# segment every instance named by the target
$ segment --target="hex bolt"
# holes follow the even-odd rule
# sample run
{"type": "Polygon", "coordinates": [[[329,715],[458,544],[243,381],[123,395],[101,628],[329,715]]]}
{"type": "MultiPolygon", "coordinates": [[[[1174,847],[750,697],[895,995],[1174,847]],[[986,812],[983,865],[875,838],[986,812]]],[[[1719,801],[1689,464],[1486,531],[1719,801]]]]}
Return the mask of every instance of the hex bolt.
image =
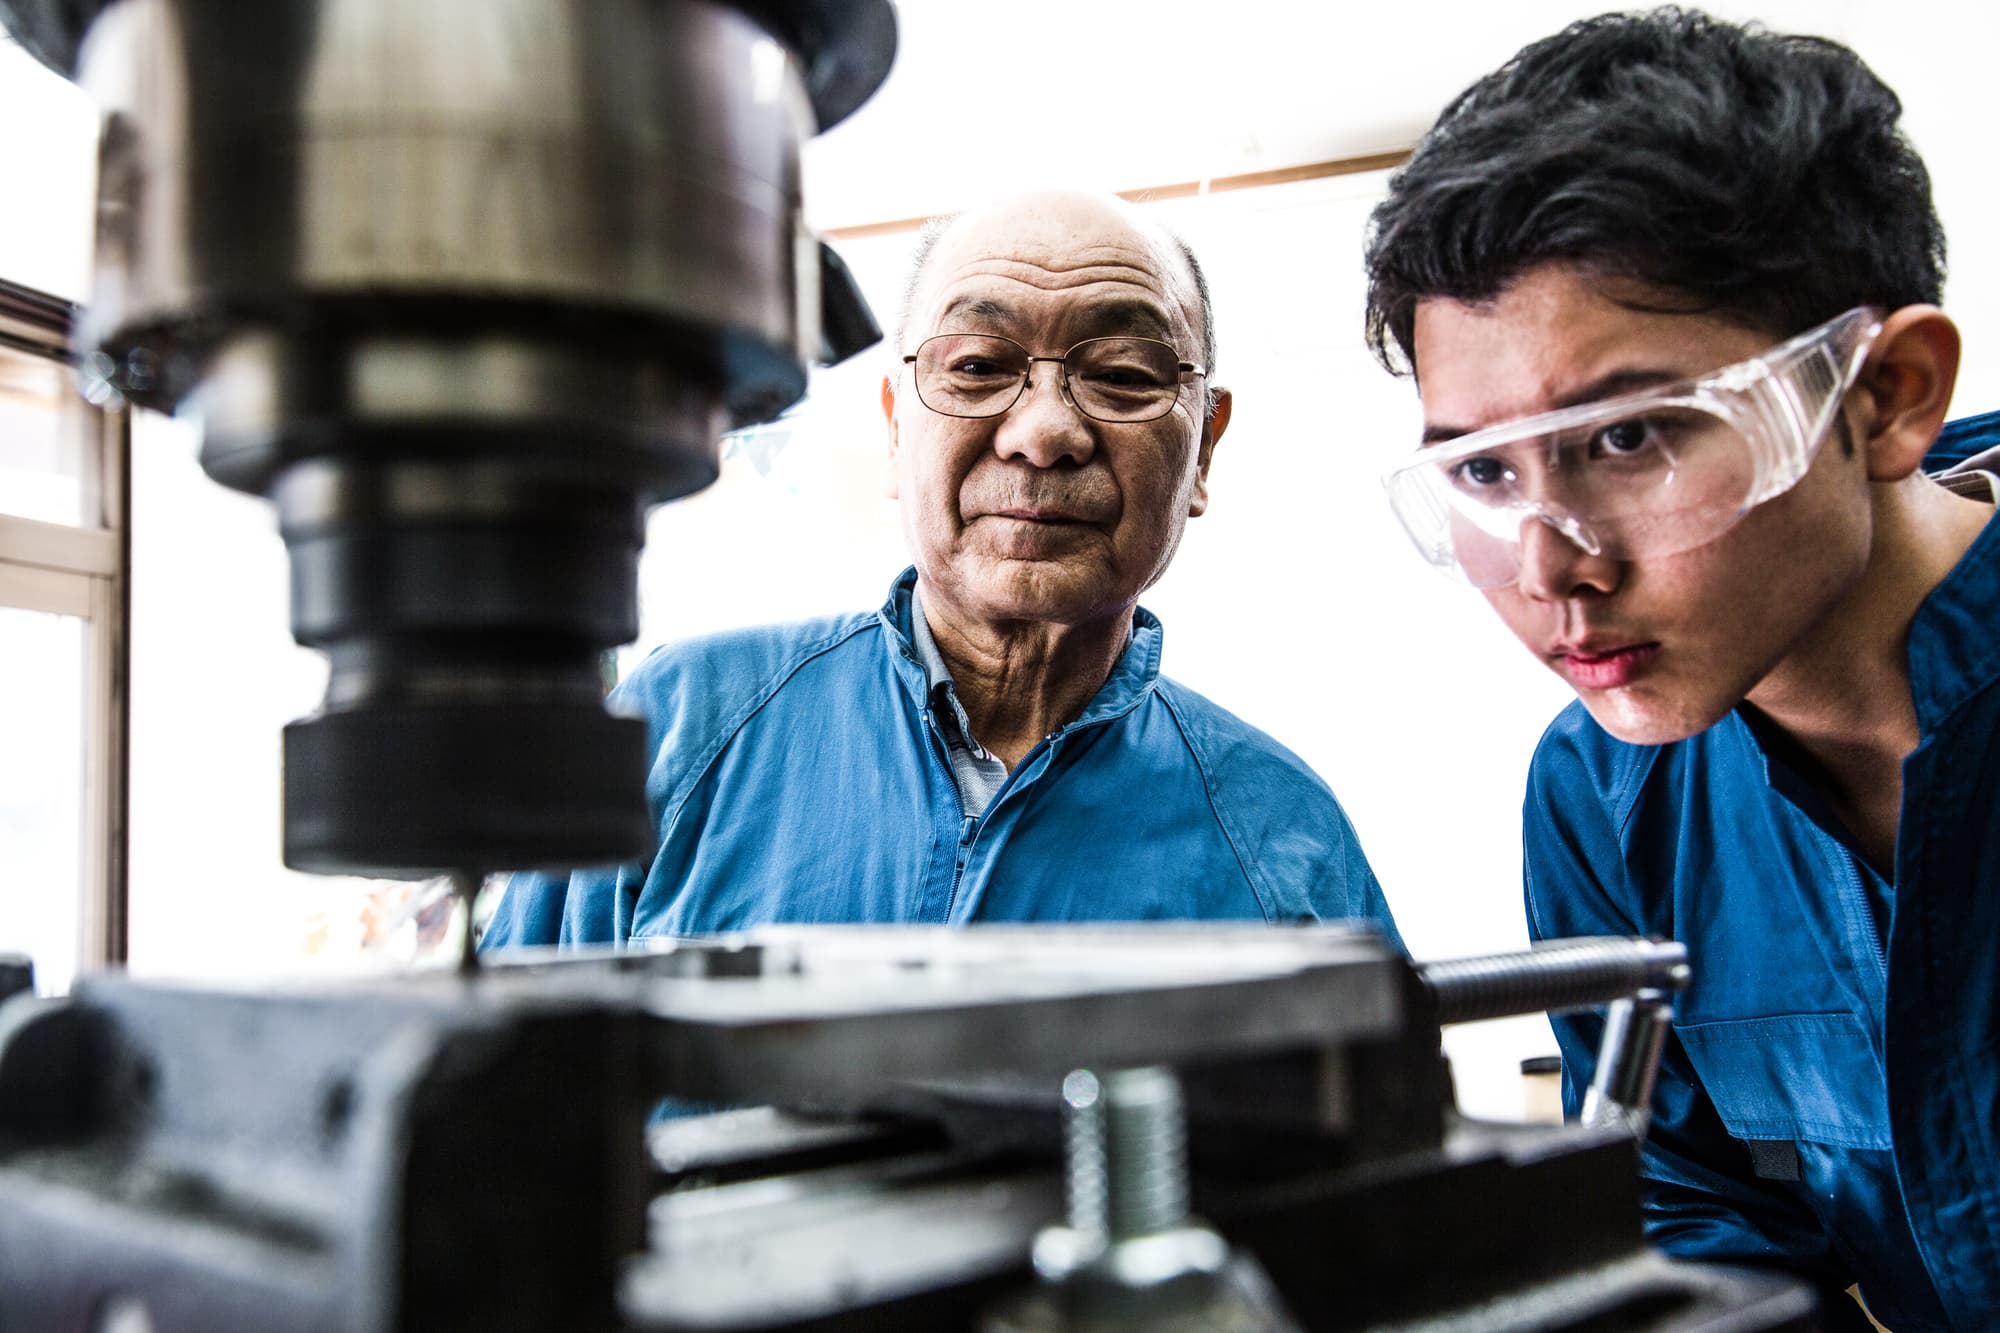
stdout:
{"type": "Polygon", "coordinates": [[[978,1326],[987,1333],[1300,1333],[1252,1257],[1232,1255],[1226,1240],[1191,1214],[1185,1114],[1178,1077],[1164,1066],[1108,1072],[1073,1070],[1062,1083],[1068,1201],[1067,1224],[1047,1227],[1036,1237],[1032,1259],[1042,1281],[1036,1288],[1003,1301],[978,1326]]]}
{"type": "Polygon", "coordinates": [[[1034,1263],[1045,1278],[1061,1280],[1088,1268],[1117,1280],[1153,1284],[1181,1271],[1213,1269],[1227,1250],[1218,1237],[1190,1217],[1185,1118],[1178,1078],[1163,1066],[1106,1072],[1073,1070],[1062,1084],[1069,1225],[1047,1229],[1037,1240],[1034,1263]]]}

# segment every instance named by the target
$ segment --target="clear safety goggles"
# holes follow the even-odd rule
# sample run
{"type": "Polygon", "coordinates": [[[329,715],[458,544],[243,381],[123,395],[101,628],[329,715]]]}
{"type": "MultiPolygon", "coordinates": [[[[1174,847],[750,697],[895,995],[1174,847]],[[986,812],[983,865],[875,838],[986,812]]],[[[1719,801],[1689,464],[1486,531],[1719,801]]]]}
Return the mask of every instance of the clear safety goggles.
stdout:
{"type": "Polygon", "coordinates": [[[1880,330],[1880,311],[1858,307],[1747,360],[1701,377],[1496,425],[1424,450],[1383,478],[1396,514],[1427,561],[1483,590],[1503,587],[1517,580],[1524,524],[1542,522],[1584,551],[1619,561],[1668,555],[1698,547],[1721,536],[1751,508],[1790,489],[1805,474],[1880,330]]]}

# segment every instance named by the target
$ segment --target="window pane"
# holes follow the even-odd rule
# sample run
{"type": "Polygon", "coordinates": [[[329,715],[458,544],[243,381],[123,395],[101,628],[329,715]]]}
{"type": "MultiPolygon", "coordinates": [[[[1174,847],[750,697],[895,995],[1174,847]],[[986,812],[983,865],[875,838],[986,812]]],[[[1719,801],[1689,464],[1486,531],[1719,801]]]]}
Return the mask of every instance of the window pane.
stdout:
{"type": "Polygon", "coordinates": [[[0,951],[26,953],[35,961],[38,991],[45,994],[65,993],[76,970],[83,870],[81,825],[84,785],[84,665],[87,625],[82,619],[0,607],[0,951]]]}
{"type": "Polygon", "coordinates": [[[10,348],[0,348],[0,513],[69,525],[98,524],[98,515],[88,512],[94,492],[88,470],[96,465],[95,448],[96,414],[77,396],[73,372],[65,365],[10,348]]]}

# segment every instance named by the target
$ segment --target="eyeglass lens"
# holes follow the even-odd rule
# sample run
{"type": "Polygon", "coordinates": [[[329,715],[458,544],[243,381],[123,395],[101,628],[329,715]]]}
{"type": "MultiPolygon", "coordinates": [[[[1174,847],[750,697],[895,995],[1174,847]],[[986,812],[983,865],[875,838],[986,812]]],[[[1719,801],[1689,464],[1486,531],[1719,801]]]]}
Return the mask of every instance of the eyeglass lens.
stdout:
{"type": "MultiPolygon", "coordinates": [[[[1086,340],[1070,348],[1060,363],[1070,401],[1085,415],[1107,422],[1134,422],[1154,419],[1169,412],[1180,395],[1180,359],[1174,347],[1155,339],[1118,337],[1086,340]]],[[[993,335],[947,334],[934,336],[919,346],[914,364],[916,388],[921,401],[933,411],[952,416],[976,418],[995,416],[1008,410],[1017,401],[1034,365],[1027,350],[1011,340],[993,335]]]]}

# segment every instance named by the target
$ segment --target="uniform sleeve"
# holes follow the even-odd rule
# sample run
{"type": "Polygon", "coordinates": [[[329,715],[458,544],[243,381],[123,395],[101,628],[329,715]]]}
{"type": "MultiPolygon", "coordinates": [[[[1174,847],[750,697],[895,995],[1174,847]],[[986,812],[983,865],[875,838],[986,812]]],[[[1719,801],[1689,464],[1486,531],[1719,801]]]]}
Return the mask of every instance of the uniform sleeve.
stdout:
{"type": "MultiPolygon", "coordinates": [[[[1866,1331],[1869,1325],[1843,1291],[1852,1280],[1841,1272],[1818,1221],[1782,1184],[1758,1178],[1745,1145],[1729,1135],[1676,1034],[1664,1043],[1641,1170],[1645,1183],[1645,1224],[1648,1240],[1669,1254],[1685,1258],[1779,1268],[1813,1281],[1821,1290],[1824,1329],[1866,1331]]],[[[1524,880],[1529,932],[1533,940],[1598,935],[1672,935],[1672,922],[1664,911],[1649,910],[1638,887],[1630,883],[1627,858],[1614,821],[1623,805],[1617,765],[1586,763],[1552,731],[1535,756],[1524,813],[1524,880]]],[[[1562,1055],[1565,1111],[1574,1118],[1594,1072],[1603,1025],[1599,1012],[1551,1017],[1562,1055]]]]}
{"type": "Polygon", "coordinates": [[[1299,822],[1314,828],[1320,841],[1304,894],[1307,920],[1354,923],[1374,927],[1397,952],[1407,955],[1407,950],[1381,886],[1370,865],[1358,835],[1344,809],[1323,782],[1314,775],[1312,798],[1321,808],[1299,822]]]}
{"type": "Polygon", "coordinates": [[[1332,895],[1321,889],[1315,892],[1315,908],[1323,920],[1343,919],[1365,923],[1378,929],[1388,944],[1400,953],[1408,953],[1382,889],[1350,827],[1338,885],[1332,895]],[[1330,896],[1338,901],[1326,901],[1330,896]]]}

